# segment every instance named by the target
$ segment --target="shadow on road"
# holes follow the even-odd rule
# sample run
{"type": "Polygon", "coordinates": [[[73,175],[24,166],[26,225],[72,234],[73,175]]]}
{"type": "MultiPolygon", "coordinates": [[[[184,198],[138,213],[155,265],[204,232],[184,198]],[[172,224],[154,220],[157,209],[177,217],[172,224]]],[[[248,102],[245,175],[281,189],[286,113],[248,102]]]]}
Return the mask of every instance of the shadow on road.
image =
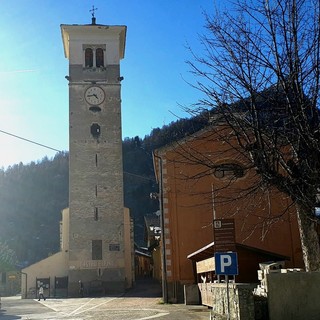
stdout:
{"type": "Polygon", "coordinates": [[[133,287],[126,292],[124,296],[129,297],[162,297],[162,293],[161,284],[160,282],[150,277],[145,277],[141,278],[137,278],[135,283],[133,287]]]}
{"type": "Polygon", "coordinates": [[[7,315],[5,314],[6,310],[4,309],[0,309],[0,319],[3,320],[17,320],[22,318],[19,316],[11,315],[7,315]]]}

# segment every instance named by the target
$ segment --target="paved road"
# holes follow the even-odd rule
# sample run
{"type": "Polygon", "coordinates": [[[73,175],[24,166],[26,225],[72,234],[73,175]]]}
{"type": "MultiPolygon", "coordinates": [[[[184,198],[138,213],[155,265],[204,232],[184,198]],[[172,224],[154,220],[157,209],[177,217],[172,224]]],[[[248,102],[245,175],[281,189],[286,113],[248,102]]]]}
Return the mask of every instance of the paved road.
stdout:
{"type": "Polygon", "coordinates": [[[29,299],[21,299],[19,296],[15,297],[2,297],[2,308],[0,311],[0,320],[14,320],[18,319],[25,320],[57,320],[61,319],[70,320],[143,320],[151,319],[168,320],[209,320],[209,310],[202,306],[186,306],[182,304],[162,304],[159,296],[152,290],[142,287],[136,289],[125,294],[127,295],[116,297],[105,297],[89,298],[48,299],[45,301],[40,301],[29,299]]]}

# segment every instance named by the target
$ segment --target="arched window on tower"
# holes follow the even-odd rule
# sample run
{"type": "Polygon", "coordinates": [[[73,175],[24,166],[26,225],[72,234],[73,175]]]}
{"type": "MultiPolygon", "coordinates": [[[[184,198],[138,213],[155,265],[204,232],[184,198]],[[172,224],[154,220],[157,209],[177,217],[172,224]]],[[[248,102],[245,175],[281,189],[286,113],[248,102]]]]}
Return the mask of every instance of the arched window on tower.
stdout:
{"type": "Polygon", "coordinates": [[[92,135],[94,138],[98,138],[100,136],[101,130],[100,126],[96,123],[95,123],[91,125],[91,130],[90,130],[92,135]]]}
{"type": "Polygon", "coordinates": [[[96,67],[104,67],[104,52],[102,48],[97,48],[96,51],[96,67]]]}
{"type": "Polygon", "coordinates": [[[86,48],[85,51],[85,67],[93,67],[93,50],[90,48],[86,48]]]}

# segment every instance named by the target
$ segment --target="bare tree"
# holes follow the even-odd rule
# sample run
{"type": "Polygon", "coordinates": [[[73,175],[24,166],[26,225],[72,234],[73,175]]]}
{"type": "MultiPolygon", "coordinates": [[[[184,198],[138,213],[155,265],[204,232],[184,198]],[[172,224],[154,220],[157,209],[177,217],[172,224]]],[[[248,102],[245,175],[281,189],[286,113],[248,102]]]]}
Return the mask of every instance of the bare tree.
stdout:
{"type": "Polygon", "coordinates": [[[12,271],[16,269],[17,259],[15,252],[11,249],[9,248],[7,244],[3,243],[0,242],[0,272],[12,271]]]}
{"type": "Polygon", "coordinates": [[[275,188],[289,196],[296,206],[300,234],[306,271],[320,270],[320,255],[319,238],[316,230],[318,222],[315,212],[320,185],[319,175],[320,171],[319,95],[320,65],[320,2],[315,0],[239,0],[232,5],[233,11],[217,12],[212,16],[206,14],[206,33],[201,37],[204,50],[200,55],[194,52],[192,61],[188,62],[197,80],[194,86],[204,94],[202,99],[189,110],[193,112],[206,109],[223,118],[232,129],[233,134],[237,141],[237,146],[260,175],[260,181],[265,185],[275,188]]]}

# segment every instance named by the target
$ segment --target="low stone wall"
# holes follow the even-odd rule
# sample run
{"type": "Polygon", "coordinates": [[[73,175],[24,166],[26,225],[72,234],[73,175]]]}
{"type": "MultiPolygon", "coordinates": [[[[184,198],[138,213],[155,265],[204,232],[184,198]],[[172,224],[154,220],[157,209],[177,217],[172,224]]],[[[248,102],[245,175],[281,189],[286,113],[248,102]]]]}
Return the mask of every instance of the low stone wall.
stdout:
{"type": "Polygon", "coordinates": [[[263,320],[267,319],[272,320],[288,319],[293,320],[320,320],[319,290],[320,286],[320,272],[304,272],[282,273],[281,272],[267,274],[266,287],[267,297],[254,296],[253,291],[256,286],[255,284],[237,284],[229,283],[229,306],[228,308],[227,288],[227,284],[223,283],[198,283],[201,296],[202,304],[212,308],[212,313],[216,319],[227,319],[228,309],[230,310],[230,319],[245,320],[263,320]]]}
{"type": "Polygon", "coordinates": [[[253,290],[256,285],[250,284],[237,284],[229,283],[228,288],[229,296],[229,300],[227,293],[227,283],[202,283],[198,284],[201,295],[202,300],[202,304],[212,307],[212,314],[222,319],[230,312],[230,318],[240,320],[254,320],[254,316],[255,312],[254,307],[253,290]]]}
{"type": "Polygon", "coordinates": [[[184,286],[184,290],[185,304],[188,305],[199,305],[200,303],[200,299],[198,287],[196,284],[190,284],[184,286]]]}
{"type": "Polygon", "coordinates": [[[286,319],[295,320],[316,320],[320,319],[320,306],[319,302],[320,282],[320,272],[299,272],[297,273],[272,273],[267,275],[269,319],[271,320],[286,319]]]}

